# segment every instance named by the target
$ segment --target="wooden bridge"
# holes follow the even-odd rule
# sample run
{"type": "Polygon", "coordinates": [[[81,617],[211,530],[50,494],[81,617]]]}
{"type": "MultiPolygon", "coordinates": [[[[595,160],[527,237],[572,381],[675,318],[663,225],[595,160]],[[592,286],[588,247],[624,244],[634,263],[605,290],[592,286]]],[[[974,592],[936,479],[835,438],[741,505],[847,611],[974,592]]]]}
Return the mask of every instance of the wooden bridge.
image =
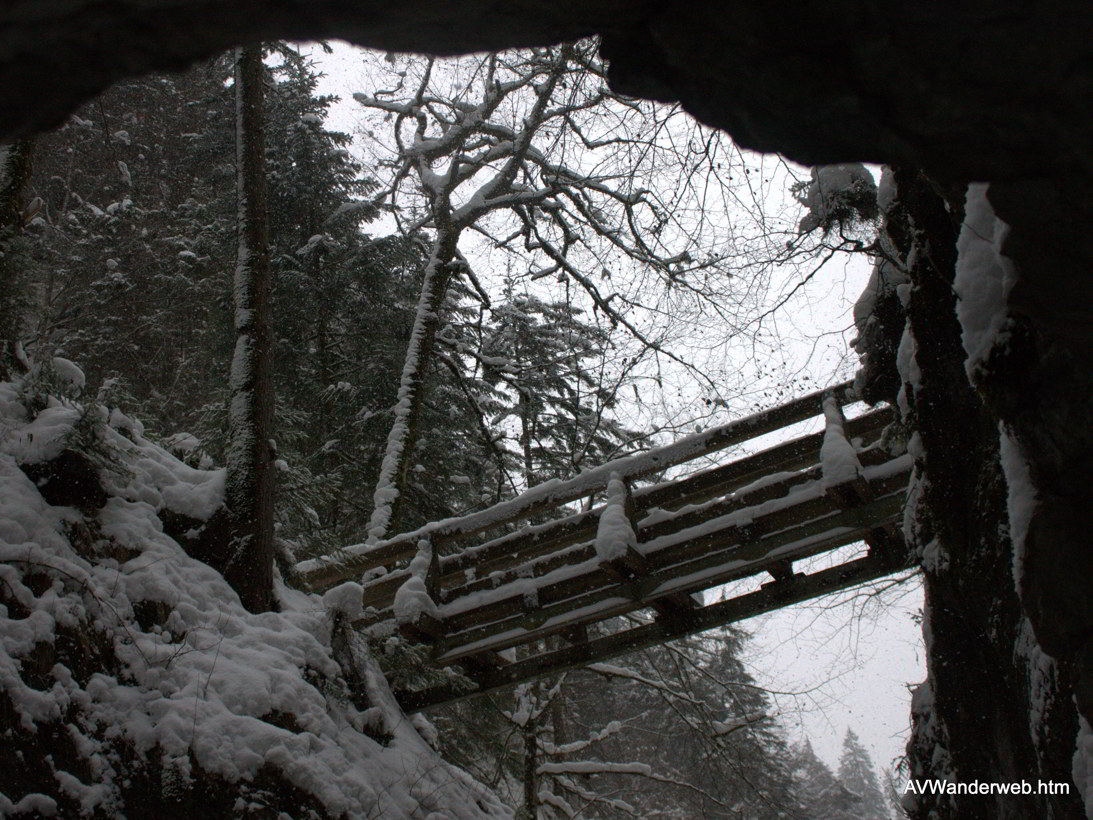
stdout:
{"type": "Polygon", "coordinates": [[[430,690],[396,692],[405,709],[418,709],[620,655],[887,576],[909,565],[899,526],[912,461],[906,453],[890,451],[880,434],[894,416],[887,407],[847,420],[841,409],[854,397],[849,382],[644,453],[617,459],[566,481],[550,481],[485,510],[437,522],[379,543],[350,546],[333,557],[303,562],[296,569],[312,588],[323,589],[353,578],[362,584],[338,591],[362,598],[358,624],[380,635],[396,631],[428,647],[435,664],[463,673],[430,690]],[[716,453],[816,416],[824,417],[824,431],[785,441],[760,452],[657,483],[635,486],[716,453]],[[868,553],[810,573],[796,572],[793,563],[863,540],[868,553]],[[760,581],[728,598],[704,605],[702,592],[751,576],[760,581]],[[505,650],[523,646],[518,659],[505,650]]]}

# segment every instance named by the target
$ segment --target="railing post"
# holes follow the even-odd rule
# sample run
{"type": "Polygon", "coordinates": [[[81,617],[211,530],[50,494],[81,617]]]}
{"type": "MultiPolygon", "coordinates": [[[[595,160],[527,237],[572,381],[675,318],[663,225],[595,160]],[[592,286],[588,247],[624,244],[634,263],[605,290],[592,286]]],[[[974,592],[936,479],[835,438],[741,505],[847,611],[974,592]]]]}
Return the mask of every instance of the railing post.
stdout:
{"type": "Polygon", "coordinates": [[[824,398],[822,406],[825,420],[824,436],[820,451],[822,482],[826,493],[843,506],[856,506],[868,500],[868,488],[857,452],[845,435],[846,420],[840,403],[833,393],[824,398]]]}
{"type": "Polygon", "coordinates": [[[435,600],[439,587],[439,566],[431,541],[426,536],[418,540],[417,551],[409,566],[409,575],[396,592],[392,609],[402,635],[419,642],[431,642],[442,638],[446,631],[435,600]]]}
{"type": "MultiPolygon", "coordinates": [[[[649,565],[644,555],[637,550],[637,539],[635,527],[636,507],[629,483],[614,472],[608,481],[606,502],[600,516],[596,545],[603,569],[621,583],[626,583],[633,600],[645,600],[650,588],[649,565]]],[[[660,617],[675,620],[684,620],[697,605],[691,596],[681,593],[673,593],[650,601],[649,605],[657,611],[660,617]]]]}
{"type": "MultiPolygon", "coordinates": [[[[845,508],[859,506],[871,500],[873,496],[856,451],[845,436],[846,420],[840,404],[833,394],[824,398],[823,406],[825,421],[824,441],[821,450],[822,478],[827,495],[845,508]]],[[[867,545],[871,556],[881,556],[896,563],[906,551],[901,533],[896,525],[888,524],[870,531],[863,539],[867,545]]]]}
{"type": "Polygon", "coordinates": [[[618,473],[612,473],[606,485],[606,499],[599,518],[595,543],[596,552],[602,564],[611,571],[617,572],[626,577],[632,577],[643,569],[643,557],[636,550],[637,539],[633,522],[634,503],[628,482],[624,481],[618,473]]]}

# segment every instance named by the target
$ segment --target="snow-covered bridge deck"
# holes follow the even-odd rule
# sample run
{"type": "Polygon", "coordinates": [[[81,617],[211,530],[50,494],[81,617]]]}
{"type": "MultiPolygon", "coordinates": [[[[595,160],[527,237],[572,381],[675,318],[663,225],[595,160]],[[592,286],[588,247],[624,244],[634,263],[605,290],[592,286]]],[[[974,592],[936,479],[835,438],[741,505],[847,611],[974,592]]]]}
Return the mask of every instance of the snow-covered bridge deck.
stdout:
{"type": "Polygon", "coordinates": [[[893,415],[885,408],[846,421],[841,408],[854,397],[848,383],[641,454],[618,459],[568,480],[537,485],[515,499],[463,517],[445,520],[376,544],[353,546],[335,557],[300,563],[299,574],[315,589],[357,578],[330,594],[330,600],[362,626],[395,630],[429,646],[437,666],[457,666],[472,684],[457,680],[429,690],[399,693],[405,707],[419,708],[593,662],[735,621],[892,574],[908,564],[898,527],[910,471],[910,456],[891,452],[879,437],[893,415]],[[634,488],[633,483],[818,415],[825,418],[825,429],[684,477],[634,488]],[[868,554],[808,574],[795,572],[793,563],[861,540],[868,544],[868,554]],[[770,581],[716,603],[704,605],[700,593],[735,580],[768,574],[770,581]],[[518,659],[506,656],[512,647],[524,647],[518,659]],[[626,615],[610,629],[596,625],[626,615]]]}

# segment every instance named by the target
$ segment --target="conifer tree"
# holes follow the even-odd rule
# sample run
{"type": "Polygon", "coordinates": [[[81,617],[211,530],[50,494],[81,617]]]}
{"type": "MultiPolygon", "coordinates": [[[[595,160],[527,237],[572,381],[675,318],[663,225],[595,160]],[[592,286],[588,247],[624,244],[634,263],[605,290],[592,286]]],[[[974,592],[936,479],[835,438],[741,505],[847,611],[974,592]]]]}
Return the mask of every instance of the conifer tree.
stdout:
{"type": "Polygon", "coordinates": [[[230,93],[223,83],[231,63],[218,59],[178,76],[145,78],[116,85],[75,115],[63,128],[40,136],[30,194],[40,205],[26,230],[36,277],[30,284],[30,314],[23,338],[25,346],[43,356],[55,350],[80,363],[92,385],[120,376],[130,398],[129,409],[145,418],[151,429],[184,430],[192,424],[192,413],[221,382],[231,349],[230,274],[234,251],[234,132],[230,93]]]}
{"type": "MultiPolygon", "coordinates": [[[[165,443],[195,463],[224,463],[227,437],[227,374],[235,335],[231,307],[232,271],[236,254],[235,127],[231,55],[202,64],[183,74],[128,81],[110,89],[56,131],[41,136],[28,197],[40,203],[20,243],[32,258],[20,266],[24,324],[16,335],[33,354],[61,353],[81,364],[93,389],[112,378],[128,409],[144,418],[150,435],[172,434],[165,443]]],[[[403,238],[373,239],[360,229],[376,210],[360,199],[371,184],[348,152],[349,136],[325,129],[323,121],[333,98],[317,95],[314,68],[291,47],[274,44],[264,66],[267,185],[271,204],[270,255],[274,284],[276,369],[284,493],[277,509],[281,535],[308,554],[358,539],[360,528],[354,509],[358,485],[374,481],[376,441],[383,441],[382,409],[391,405],[413,280],[420,265],[413,242],[403,238]]]]}
{"type": "Polygon", "coordinates": [[[608,818],[643,817],[696,817],[763,820],[799,816],[786,745],[770,712],[770,703],[739,661],[743,634],[730,629],[711,636],[695,638],[548,680],[521,685],[511,692],[445,708],[437,713],[445,755],[497,788],[523,809],[521,816],[537,820],[581,816],[608,818]]]}
{"type": "Polygon", "coordinates": [[[859,798],[852,815],[856,820],[888,820],[889,816],[886,802],[875,773],[872,761],[868,753],[853,730],[848,728],[844,738],[838,776],[841,783],[859,798]]]}
{"type": "Polygon", "coordinates": [[[529,294],[515,294],[510,289],[504,302],[495,307],[482,341],[479,359],[484,380],[509,392],[512,404],[494,418],[495,424],[511,417],[518,423],[519,454],[523,477],[528,486],[553,478],[569,478],[585,467],[616,457],[635,434],[622,428],[611,416],[619,385],[610,383],[607,362],[611,346],[610,333],[583,320],[580,310],[563,300],[548,301],[529,294]]]}
{"type": "Polygon", "coordinates": [[[806,739],[804,743],[795,750],[792,761],[792,770],[797,802],[801,815],[812,820],[855,820],[860,802],[858,795],[848,789],[815,754],[810,742],[806,739]]]}

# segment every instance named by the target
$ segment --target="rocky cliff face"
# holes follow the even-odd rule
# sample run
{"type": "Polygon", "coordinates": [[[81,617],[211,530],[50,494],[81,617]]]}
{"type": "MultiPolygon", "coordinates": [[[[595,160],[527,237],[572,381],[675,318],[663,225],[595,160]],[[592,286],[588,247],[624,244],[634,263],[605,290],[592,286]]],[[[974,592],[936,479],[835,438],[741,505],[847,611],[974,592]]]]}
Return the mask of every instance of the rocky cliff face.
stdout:
{"type": "MultiPolygon", "coordinates": [[[[77,104],[122,75],[183,64],[247,39],[340,36],[368,46],[441,52],[544,43],[598,32],[620,91],[679,101],[705,122],[726,129],[743,145],[815,164],[865,159],[897,165],[900,217],[889,221],[908,255],[907,340],[901,361],[907,417],[916,435],[918,481],[908,529],[926,571],[930,637],[930,686],[915,698],[919,723],[912,750],[917,772],[967,779],[1069,779],[1072,772],[1093,809],[1093,595],[1093,556],[1085,517],[1093,507],[1093,247],[1087,227],[1093,223],[1093,5],[1075,0],[1026,3],[959,1],[938,6],[890,0],[835,0],[787,15],[783,6],[762,0],[672,3],[611,0],[415,2],[395,4],[345,0],[181,0],[171,3],[14,0],[0,39],[0,104],[8,137],[56,122],[77,104]],[[962,212],[972,202],[977,227],[989,226],[989,242],[1006,259],[970,264],[987,253],[973,243],[962,212]],[[964,195],[969,182],[990,182],[989,188],[964,195]]],[[[918,801],[915,816],[1070,817],[1082,812],[1073,795],[1069,801],[1044,797],[918,801]]]]}
{"type": "Polygon", "coordinates": [[[49,124],[121,76],[186,64],[246,40],[337,37],[377,48],[445,53],[551,43],[599,33],[612,64],[613,81],[620,89],[643,96],[679,100],[702,121],[729,131],[740,144],[759,150],[779,151],[809,165],[856,159],[922,167],[941,177],[1024,179],[1071,164],[1089,169],[1089,73],[1091,8],[1078,0],[1053,0],[1036,4],[956,0],[942,9],[890,0],[839,0],[787,9],[757,0],[665,2],[651,0],[463,1],[418,0],[397,4],[364,0],[182,0],[170,3],[12,0],[5,11],[8,23],[0,37],[0,104],[8,114],[2,128],[9,134],[49,124]]]}
{"type": "MultiPolygon", "coordinates": [[[[914,730],[909,750],[914,778],[950,778],[959,782],[1068,781],[1079,726],[1073,703],[1076,668],[1058,656],[1047,655],[1018,589],[1027,586],[1028,565],[1020,558],[1021,527],[1037,509],[1037,493],[1028,480],[1029,461],[968,377],[969,368],[978,380],[995,366],[996,348],[1010,348],[1013,323],[1001,298],[1003,276],[1013,273],[993,242],[998,223],[979,184],[961,193],[941,190],[920,172],[898,169],[892,173],[894,193],[883,216],[895,263],[903,269],[908,281],[899,288],[905,321],[896,359],[901,385],[896,399],[910,435],[915,467],[904,530],[925,574],[928,679],[913,696],[914,730]]],[[[1068,795],[906,795],[904,805],[912,817],[1011,818],[1084,816],[1079,796],[1074,788],[1068,795]]]]}

